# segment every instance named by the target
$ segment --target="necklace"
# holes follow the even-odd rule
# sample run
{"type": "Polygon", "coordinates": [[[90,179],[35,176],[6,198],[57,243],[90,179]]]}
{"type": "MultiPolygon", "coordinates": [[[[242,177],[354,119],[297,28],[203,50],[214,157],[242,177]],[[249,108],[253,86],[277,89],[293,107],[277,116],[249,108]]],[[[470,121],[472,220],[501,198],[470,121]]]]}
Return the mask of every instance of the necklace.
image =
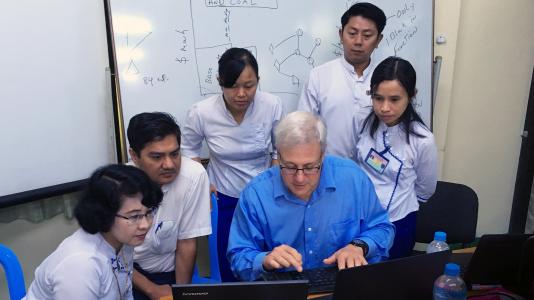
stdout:
{"type": "Polygon", "coordinates": [[[111,263],[112,273],[113,273],[119,294],[119,300],[126,299],[126,294],[130,287],[131,279],[130,281],[131,270],[129,267],[129,265],[124,256],[124,249],[121,249],[119,254],[117,254],[115,258],[111,258],[111,263]],[[118,273],[125,273],[124,288],[125,289],[121,289],[121,286],[118,273]]]}

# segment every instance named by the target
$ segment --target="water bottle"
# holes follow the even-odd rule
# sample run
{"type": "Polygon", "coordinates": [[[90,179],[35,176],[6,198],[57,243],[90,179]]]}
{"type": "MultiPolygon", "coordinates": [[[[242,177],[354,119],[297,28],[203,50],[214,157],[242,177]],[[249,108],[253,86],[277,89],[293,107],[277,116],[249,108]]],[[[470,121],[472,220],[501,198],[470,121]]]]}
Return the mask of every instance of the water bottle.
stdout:
{"type": "Polygon", "coordinates": [[[426,253],[432,253],[436,252],[449,250],[449,246],[446,242],[446,233],[441,231],[437,231],[434,235],[434,240],[427,246],[426,253]]]}
{"type": "Polygon", "coordinates": [[[437,278],[434,283],[433,292],[433,300],[463,300],[467,299],[467,291],[465,283],[459,275],[460,269],[458,265],[453,263],[446,264],[444,274],[437,278]]]}

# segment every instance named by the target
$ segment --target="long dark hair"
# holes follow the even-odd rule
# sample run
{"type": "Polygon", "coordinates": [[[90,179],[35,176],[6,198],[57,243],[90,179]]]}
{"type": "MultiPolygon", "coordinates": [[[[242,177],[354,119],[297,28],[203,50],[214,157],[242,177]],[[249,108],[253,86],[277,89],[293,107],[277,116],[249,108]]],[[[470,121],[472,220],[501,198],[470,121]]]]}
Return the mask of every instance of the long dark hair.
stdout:
{"type": "MultiPolygon", "coordinates": [[[[409,98],[409,102],[405,111],[400,117],[400,122],[406,134],[407,143],[409,143],[409,135],[412,134],[419,137],[423,137],[424,136],[414,131],[410,124],[412,122],[418,122],[425,126],[424,122],[414,108],[412,99],[415,97],[416,91],[416,73],[414,68],[408,61],[398,57],[390,56],[381,62],[375,69],[371,78],[371,97],[374,97],[380,83],[384,81],[397,80],[406,91],[409,98]]],[[[376,115],[373,110],[366,118],[361,129],[360,133],[362,133],[369,122],[371,122],[369,129],[370,135],[373,136],[378,128],[379,123],[379,119],[376,115]]]]}

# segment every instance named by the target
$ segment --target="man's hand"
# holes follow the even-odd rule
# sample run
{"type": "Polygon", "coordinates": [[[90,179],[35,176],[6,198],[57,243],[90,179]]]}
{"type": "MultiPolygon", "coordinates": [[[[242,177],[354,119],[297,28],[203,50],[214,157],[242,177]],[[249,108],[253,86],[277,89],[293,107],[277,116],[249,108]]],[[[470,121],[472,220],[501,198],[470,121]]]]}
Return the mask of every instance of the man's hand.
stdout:
{"type": "Polygon", "coordinates": [[[281,245],[274,248],[269,254],[264,257],[263,264],[264,269],[270,271],[275,269],[286,268],[293,266],[298,272],[302,272],[302,257],[300,253],[295,249],[287,245],[281,245]]]}
{"type": "Polygon", "coordinates": [[[327,258],[323,260],[323,263],[330,265],[335,263],[337,260],[338,269],[340,270],[353,267],[360,266],[368,264],[364,256],[364,253],[362,248],[352,245],[348,245],[338,250],[334,254],[327,258]]]}
{"type": "Polygon", "coordinates": [[[166,284],[162,285],[156,285],[154,289],[150,291],[150,292],[147,296],[152,300],[160,300],[160,298],[168,297],[171,296],[172,298],[172,290],[170,285],[164,285],[166,284]]]}

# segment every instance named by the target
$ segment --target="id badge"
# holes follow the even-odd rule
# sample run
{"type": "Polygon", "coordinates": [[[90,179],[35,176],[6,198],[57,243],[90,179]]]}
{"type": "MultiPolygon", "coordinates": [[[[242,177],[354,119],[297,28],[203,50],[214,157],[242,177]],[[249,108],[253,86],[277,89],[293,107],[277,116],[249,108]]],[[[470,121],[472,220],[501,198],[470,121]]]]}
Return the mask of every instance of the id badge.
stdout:
{"type": "Polygon", "coordinates": [[[382,174],[387,166],[389,162],[390,161],[381,154],[375,150],[376,149],[371,148],[365,160],[365,163],[380,174],[382,174]]]}

